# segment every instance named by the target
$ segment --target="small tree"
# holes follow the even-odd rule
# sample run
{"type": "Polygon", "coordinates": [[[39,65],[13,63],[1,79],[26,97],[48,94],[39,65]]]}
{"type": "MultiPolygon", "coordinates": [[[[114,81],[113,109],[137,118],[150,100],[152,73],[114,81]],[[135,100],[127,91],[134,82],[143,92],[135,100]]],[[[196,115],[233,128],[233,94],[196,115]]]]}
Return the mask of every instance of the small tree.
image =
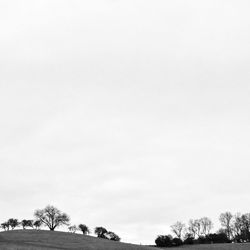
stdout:
{"type": "Polygon", "coordinates": [[[118,235],[113,232],[112,233],[111,231],[107,233],[106,236],[109,240],[116,241],[120,241],[121,239],[118,235]]]}
{"type": "Polygon", "coordinates": [[[71,233],[75,233],[78,229],[76,226],[77,225],[71,225],[73,226],[69,226],[68,228],[71,233]]]}
{"type": "Polygon", "coordinates": [[[39,220],[36,220],[33,224],[33,225],[37,230],[40,229],[40,228],[42,224],[43,223],[39,220]]]}
{"type": "Polygon", "coordinates": [[[175,224],[171,225],[171,229],[174,234],[180,239],[181,239],[183,230],[185,229],[185,224],[179,221],[178,220],[175,224]]]}
{"type": "Polygon", "coordinates": [[[79,226],[78,227],[81,232],[86,235],[87,234],[91,233],[90,232],[89,228],[84,224],[79,224],[79,226]]]}
{"type": "Polygon", "coordinates": [[[53,206],[47,205],[44,209],[40,209],[35,211],[34,216],[44,224],[52,231],[54,231],[56,227],[58,227],[64,225],[68,225],[68,224],[70,220],[69,216],[65,213],[62,213],[60,210],[53,206]]]}
{"type": "Polygon", "coordinates": [[[18,219],[14,219],[12,218],[7,221],[7,222],[11,228],[12,230],[16,228],[19,224],[18,219]]]}
{"type": "Polygon", "coordinates": [[[8,231],[10,227],[9,223],[7,222],[5,222],[1,224],[1,228],[2,228],[6,231],[8,231]]]}
{"type": "Polygon", "coordinates": [[[106,229],[103,227],[96,227],[94,233],[98,236],[96,237],[107,239],[106,234],[108,233],[107,229],[106,229]]]}
{"type": "Polygon", "coordinates": [[[26,229],[26,227],[30,227],[33,228],[33,220],[24,220],[26,219],[22,220],[20,224],[22,225],[23,229],[26,229]]]}

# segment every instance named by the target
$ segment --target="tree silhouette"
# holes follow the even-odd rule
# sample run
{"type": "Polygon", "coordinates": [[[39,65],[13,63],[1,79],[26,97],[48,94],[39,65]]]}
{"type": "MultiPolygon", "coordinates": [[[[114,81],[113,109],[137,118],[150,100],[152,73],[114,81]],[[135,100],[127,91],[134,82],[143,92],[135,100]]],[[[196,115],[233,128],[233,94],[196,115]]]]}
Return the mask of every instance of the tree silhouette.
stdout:
{"type": "Polygon", "coordinates": [[[107,239],[106,234],[109,232],[103,227],[96,227],[94,232],[96,232],[94,233],[98,236],[96,237],[107,239]]]}
{"type": "Polygon", "coordinates": [[[7,221],[7,222],[11,228],[12,230],[19,225],[19,223],[17,219],[14,219],[12,218],[7,221]]]}
{"type": "Polygon", "coordinates": [[[32,227],[33,229],[33,221],[31,220],[24,220],[26,219],[22,220],[20,224],[22,225],[23,229],[26,229],[26,227],[32,227]]]}
{"type": "Polygon", "coordinates": [[[37,230],[40,229],[40,228],[42,224],[42,222],[40,220],[36,220],[33,224],[34,226],[37,230]]]}
{"type": "Polygon", "coordinates": [[[170,237],[166,235],[159,235],[155,240],[156,246],[159,247],[168,247],[172,246],[172,241],[170,237]]]}
{"type": "Polygon", "coordinates": [[[175,224],[171,225],[171,229],[174,234],[180,239],[181,239],[182,233],[185,227],[185,224],[179,221],[178,220],[175,224]]]}
{"type": "Polygon", "coordinates": [[[3,222],[5,223],[1,223],[1,229],[2,227],[5,231],[9,230],[10,226],[8,222],[3,222]]]}
{"type": "Polygon", "coordinates": [[[53,206],[48,205],[43,209],[39,209],[35,211],[34,216],[44,224],[52,231],[54,231],[56,227],[58,227],[62,225],[68,225],[68,224],[70,220],[69,216],[65,213],[62,213],[60,210],[53,206]]]}
{"type": "Polygon", "coordinates": [[[221,225],[225,228],[226,232],[228,238],[230,239],[232,234],[232,222],[233,216],[231,212],[224,212],[226,213],[221,213],[219,218],[221,225]]]}
{"type": "Polygon", "coordinates": [[[87,234],[91,233],[90,232],[89,228],[84,224],[79,224],[79,226],[78,227],[81,232],[86,235],[87,234]]]}
{"type": "Polygon", "coordinates": [[[213,226],[213,224],[211,220],[211,219],[208,218],[208,217],[204,217],[200,219],[201,229],[202,234],[205,236],[209,234],[213,226]]]}

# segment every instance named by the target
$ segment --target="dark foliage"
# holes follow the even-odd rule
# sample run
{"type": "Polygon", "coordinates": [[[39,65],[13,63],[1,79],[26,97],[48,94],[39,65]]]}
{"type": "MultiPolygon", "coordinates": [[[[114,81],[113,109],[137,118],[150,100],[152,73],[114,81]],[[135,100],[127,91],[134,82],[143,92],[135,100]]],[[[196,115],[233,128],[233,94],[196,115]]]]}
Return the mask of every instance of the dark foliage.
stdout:
{"type": "Polygon", "coordinates": [[[106,233],[107,234],[108,233],[107,229],[106,229],[103,227],[96,227],[94,232],[97,236],[97,237],[105,239],[107,239],[106,233]]]}
{"type": "Polygon", "coordinates": [[[10,226],[12,230],[17,227],[18,227],[19,224],[18,219],[16,219],[12,218],[7,221],[7,222],[9,226],[10,226]]]}
{"type": "Polygon", "coordinates": [[[172,246],[172,241],[169,236],[165,235],[159,235],[155,240],[156,246],[159,247],[168,247],[172,246]]]}
{"type": "Polygon", "coordinates": [[[78,227],[81,232],[86,235],[87,234],[91,233],[90,232],[89,228],[84,224],[79,224],[79,226],[78,227]]]}
{"type": "Polygon", "coordinates": [[[183,244],[190,245],[194,244],[194,238],[189,236],[190,237],[188,237],[184,240],[183,244]]]}
{"type": "Polygon", "coordinates": [[[174,238],[172,241],[172,245],[175,246],[180,246],[184,243],[183,242],[180,238],[174,238]]]}
{"type": "Polygon", "coordinates": [[[207,236],[206,237],[207,241],[210,243],[228,243],[231,241],[228,238],[227,234],[225,233],[219,233],[217,234],[213,233],[215,234],[210,234],[207,236]]]}
{"type": "Polygon", "coordinates": [[[200,236],[197,241],[200,244],[204,244],[221,243],[228,243],[231,241],[228,238],[226,233],[217,233],[219,234],[213,233],[215,234],[210,234],[206,236],[200,236]]]}
{"type": "Polygon", "coordinates": [[[39,220],[36,220],[33,224],[33,225],[37,230],[40,229],[40,228],[42,224],[43,223],[39,220]]]}
{"type": "Polygon", "coordinates": [[[112,233],[111,231],[107,233],[106,236],[109,240],[116,241],[120,241],[121,239],[118,235],[113,232],[112,233]]]}
{"type": "Polygon", "coordinates": [[[10,226],[8,222],[5,222],[1,224],[1,228],[2,228],[6,231],[10,229],[10,226]]]}
{"type": "Polygon", "coordinates": [[[24,220],[26,219],[22,220],[20,224],[22,225],[23,229],[26,229],[26,227],[30,227],[33,228],[33,220],[24,220]]]}

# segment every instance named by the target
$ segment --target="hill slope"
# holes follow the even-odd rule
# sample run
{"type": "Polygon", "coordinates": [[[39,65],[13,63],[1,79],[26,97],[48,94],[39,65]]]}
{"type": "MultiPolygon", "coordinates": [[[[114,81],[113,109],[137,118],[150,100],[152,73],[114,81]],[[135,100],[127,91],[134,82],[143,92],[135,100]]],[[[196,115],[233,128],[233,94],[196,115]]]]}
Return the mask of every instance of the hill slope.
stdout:
{"type": "Polygon", "coordinates": [[[46,250],[44,249],[53,250],[70,250],[68,249],[77,250],[155,250],[155,248],[146,247],[130,244],[116,242],[108,240],[100,239],[95,237],[82,235],[78,234],[74,234],[62,232],[55,232],[40,230],[13,230],[13,231],[0,232],[0,250],[46,250]]]}

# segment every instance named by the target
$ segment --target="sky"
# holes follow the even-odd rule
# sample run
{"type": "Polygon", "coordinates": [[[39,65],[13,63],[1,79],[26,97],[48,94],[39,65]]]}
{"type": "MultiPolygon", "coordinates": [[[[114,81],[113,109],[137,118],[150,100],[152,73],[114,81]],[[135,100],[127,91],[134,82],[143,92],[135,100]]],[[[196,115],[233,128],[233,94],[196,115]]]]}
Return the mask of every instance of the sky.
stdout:
{"type": "Polygon", "coordinates": [[[0,222],[12,217],[21,219],[33,217],[34,210],[52,204],[70,215],[72,224],[84,223],[90,227],[103,226],[119,235],[125,242],[153,244],[157,235],[170,233],[169,226],[179,220],[185,222],[192,218],[210,217],[217,227],[219,214],[226,211],[237,212],[249,212],[250,198],[249,194],[250,134],[250,31],[249,1],[215,0],[204,1],[194,0],[159,1],[139,0],[109,0],[79,1],[54,0],[34,1],[1,0],[0,5],[0,160],[1,171],[0,192],[0,222]]]}

